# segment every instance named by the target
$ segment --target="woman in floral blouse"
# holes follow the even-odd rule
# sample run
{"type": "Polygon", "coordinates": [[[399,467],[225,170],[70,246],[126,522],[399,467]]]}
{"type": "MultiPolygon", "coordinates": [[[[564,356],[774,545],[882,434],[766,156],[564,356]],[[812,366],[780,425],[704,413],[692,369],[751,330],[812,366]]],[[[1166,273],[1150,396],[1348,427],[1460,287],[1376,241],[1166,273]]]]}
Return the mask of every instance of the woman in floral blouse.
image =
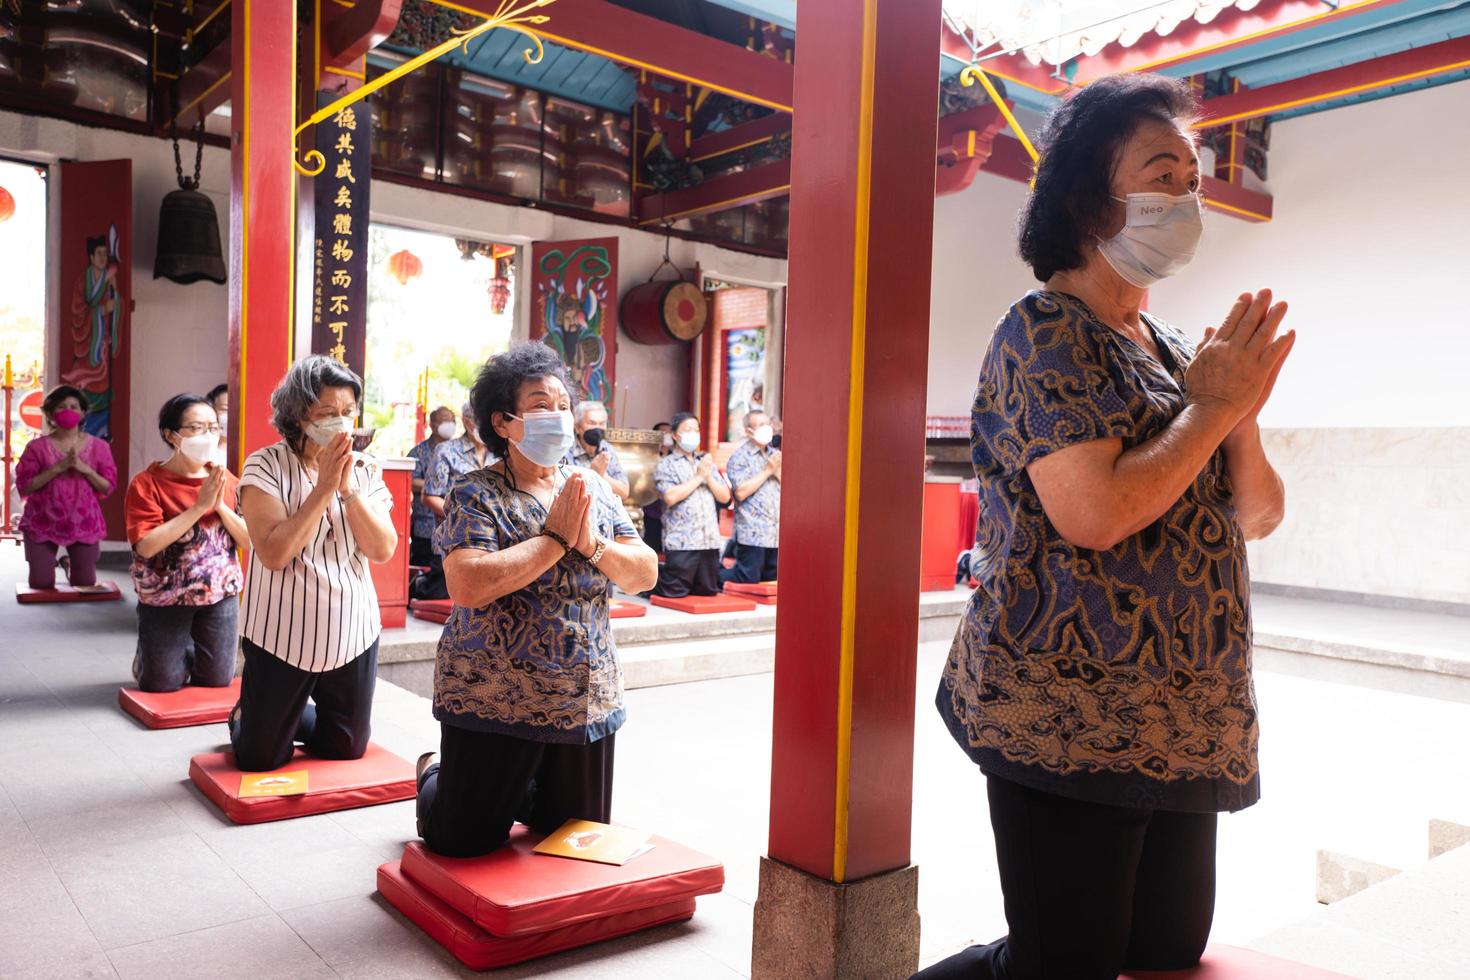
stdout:
{"type": "Polygon", "coordinates": [[[211,687],[228,686],[234,675],[238,637],[239,595],[244,583],[237,550],[250,546],[245,522],[236,512],[236,478],[215,462],[221,434],[217,414],[207,398],[183,393],[168,400],[159,412],[158,425],[161,438],[174,451],[166,461],[153,463],[131,481],[126,496],[127,534],[133,549],[132,576],[138,596],[139,636],[134,672],[142,691],[171,692],[187,683],[211,687]]]}
{"type": "Polygon", "coordinates": [[[611,633],[609,602],[613,584],[632,594],[650,588],[656,579],[656,555],[642,543],[607,483],[590,471],[561,462],[573,439],[572,407],[563,365],[543,344],[524,344],[487,362],[470,395],[481,437],[500,461],[461,477],[449,488],[444,520],[435,533],[454,607],[437,651],[433,709],[441,727],[441,763],[430,752],[419,759],[418,830],[431,850],[449,856],[483,855],[503,844],[517,818],[547,834],[572,817],[606,822],[610,818],[615,733],[624,722],[622,675],[611,633]]]}

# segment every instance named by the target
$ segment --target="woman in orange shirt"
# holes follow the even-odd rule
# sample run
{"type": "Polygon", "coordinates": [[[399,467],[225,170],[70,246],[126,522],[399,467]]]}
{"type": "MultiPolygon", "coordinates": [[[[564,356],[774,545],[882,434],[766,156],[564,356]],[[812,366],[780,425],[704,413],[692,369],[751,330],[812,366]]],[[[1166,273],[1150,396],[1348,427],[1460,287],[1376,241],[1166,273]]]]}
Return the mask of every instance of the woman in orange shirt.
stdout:
{"type": "Polygon", "coordinates": [[[238,600],[244,579],[236,549],[249,544],[245,523],[236,512],[236,478],[213,461],[221,433],[216,413],[209,401],[195,394],[180,394],[168,400],[159,412],[159,433],[174,452],[164,463],[153,463],[130,482],[126,499],[127,534],[133,549],[132,576],[138,596],[139,638],[133,673],[143,691],[172,692],[187,683],[211,687],[228,686],[234,675],[238,636],[238,600]]]}

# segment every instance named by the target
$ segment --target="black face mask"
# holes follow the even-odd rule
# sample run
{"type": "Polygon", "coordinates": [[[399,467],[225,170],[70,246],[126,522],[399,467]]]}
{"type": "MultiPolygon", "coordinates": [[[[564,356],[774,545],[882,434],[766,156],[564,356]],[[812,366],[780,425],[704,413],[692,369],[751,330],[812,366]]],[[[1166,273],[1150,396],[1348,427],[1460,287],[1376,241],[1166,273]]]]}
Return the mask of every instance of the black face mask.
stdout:
{"type": "Polygon", "coordinates": [[[770,448],[778,450],[780,449],[782,436],[777,434],[772,437],[770,444],[770,448]]]}
{"type": "Polygon", "coordinates": [[[605,430],[600,428],[594,428],[585,430],[582,437],[585,443],[594,450],[599,449],[605,438],[605,430]]]}

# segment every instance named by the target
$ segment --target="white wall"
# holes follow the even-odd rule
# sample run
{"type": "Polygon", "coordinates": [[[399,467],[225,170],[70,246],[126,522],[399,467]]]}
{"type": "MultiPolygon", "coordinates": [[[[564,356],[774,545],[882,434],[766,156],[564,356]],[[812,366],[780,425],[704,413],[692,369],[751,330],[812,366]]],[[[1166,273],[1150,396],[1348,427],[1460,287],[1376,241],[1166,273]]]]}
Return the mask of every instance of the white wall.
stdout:
{"type": "Polygon", "coordinates": [[[1038,285],[1027,266],[1018,258],[1016,247],[1016,218],[1027,194],[1026,184],[982,172],[965,191],[935,199],[927,415],[969,416],[981,359],[995,324],[1015,301],[1038,285]]]}
{"type": "Polygon", "coordinates": [[[1291,305],[1286,323],[1299,332],[1298,344],[1261,421],[1275,428],[1464,426],[1470,423],[1465,366],[1470,362],[1470,312],[1463,290],[1470,254],[1470,82],[1459,83],[1288,120],[1273,127],[1269,157],[1275,217],[1267,224],[1250,224],[1212,213],[1200,251],[1189,269],[1152,289],[1150,308],[1192,334],[1221,319],[1239,292],[1268,287],[1291,305]]]}
{"type": "MultiPolygon", "coordinates": [[[[47,163],[131,158],[133,162],[133,201],[132,286],[134,294],[129,475],[167,452],[156,434],[156,412],[164,400],[183,390],[206,391],[226,378],[228,367],[228,286],[204,282],[184,286],[152,277],[159,206],[163,196],[177,186],[169,141],[0,110],[0,153],[47,163]]],[[[601,237],[619,238],[619,297],[625,288],[645,281],[663,257],[664,240],[661,235],[378,181],[373,187],[373,219],[442,233],[519,243],[601,237]]],[[[621,398],[624,383],[634,384],[626,399],[629,425],[647,426],[684,408],[678,395],[687,385],[685,346],[652,347],[636,344],[620,333],[616,373],[621,398]]],[[[785,262],[677,239],[671,245],[671,259],[683,270],[696,266],[732,278],[770,284],[785,284],[785,262]]],[[[201,189],[215,200],[224,248],[229,249],[229,154],[223,148],[205,147],[201,189]]],[[[55,366],[56,321],[61,307],[54,282],[47,301],[53,341],[47,360],[55,366]]],[[[529,295],[517,296],[522,336],[530,314],[529,295]]],[[[53,184],[51,269],[55,269],[56,188],[53,184]]],[[[530,276],[521,276],[523,290],[530,276]]]]}

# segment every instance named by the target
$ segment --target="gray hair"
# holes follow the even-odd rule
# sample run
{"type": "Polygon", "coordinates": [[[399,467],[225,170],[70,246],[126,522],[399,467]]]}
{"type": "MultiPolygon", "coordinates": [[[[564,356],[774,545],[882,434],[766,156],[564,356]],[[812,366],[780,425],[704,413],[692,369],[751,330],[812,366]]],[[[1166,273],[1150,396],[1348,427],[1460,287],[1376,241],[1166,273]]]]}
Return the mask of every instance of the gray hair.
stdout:
{"type": "Polygon", "coordinates": [[[300,453],[304,442],[304,422],[311,408],[318,400],[323,389],[335,387],[350,388],[360,409],[362,397],[362,381],[349,367],[326,355],[312,354],[301,358],[288,369],[271,396],[272,425],[294,451],[300,453]]]}
{"type": "Polygon", "coordinates": [[[575,418],[577,422],[582,422],[591,411],[601,411],[606,415],[610,414],[606,406],[602,401],[592,400],[585,400],[576,405],[575,418]]]}
{"type": "Polygon", "coordinates": [[[752,427],[752,421],[755,416],[765,416],[769,419],[770,417],[768,413],[760,409],[748,411],[744,416],[742,424],[744,428],[749,429],[752,427]]]}
{"type": "Polygon", "coordinates": [[[462,419],[465,418],[475,418],[474,408],[471,402],[467,401],[462,405],[460,414],[462,419]]]}

